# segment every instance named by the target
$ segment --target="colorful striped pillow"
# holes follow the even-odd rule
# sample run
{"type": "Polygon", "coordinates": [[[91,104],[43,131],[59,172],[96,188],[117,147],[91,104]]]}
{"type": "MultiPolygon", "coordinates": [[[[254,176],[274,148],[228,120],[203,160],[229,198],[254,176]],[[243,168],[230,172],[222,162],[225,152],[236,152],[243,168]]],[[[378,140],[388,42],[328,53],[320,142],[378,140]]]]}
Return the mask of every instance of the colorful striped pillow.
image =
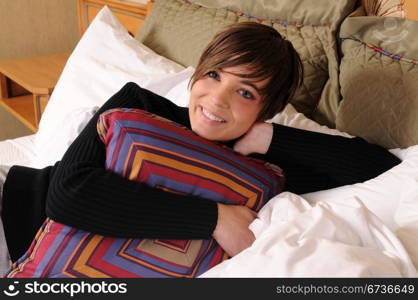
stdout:
{"type": "MultiPolygon", "coordinates": [[[[282,190],[284,181],[280,168],[260,160],[245,157],[222,145],[206,140],[183,126],[142,110],[124,108],[109,110],[101,115],[98,124],[98,131],[101,138],[106,145],[106,167],[130,179],[139,181],[154,187],[177,193],[191,194],[225,203],[244,205],[257,211],[271,198],[282,190]]],[[[109,238],[76,229],[48,219],[28,251],[8,273],[6,277],[196,277],[222,261],[228,257],[215,240],[182,240],[109,238]]]]}

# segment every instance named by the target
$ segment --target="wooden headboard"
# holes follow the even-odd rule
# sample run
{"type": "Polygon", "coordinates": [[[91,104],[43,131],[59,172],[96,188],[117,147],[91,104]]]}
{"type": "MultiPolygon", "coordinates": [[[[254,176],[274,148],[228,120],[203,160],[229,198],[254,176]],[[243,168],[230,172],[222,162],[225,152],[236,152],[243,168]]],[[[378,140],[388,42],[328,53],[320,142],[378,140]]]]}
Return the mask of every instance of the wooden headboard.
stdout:
{"type": "Polygon", "coordinates": [[[406,17],[413,20],[417,20],[418,22],[418,1],[416,0],[404,0],[404,4],[403,6],[406,12],[406,17]]]}
{"type": "Polygon", "coordinates": [[[148,0],[147,4],[143,4],[126,1],[114,0],[78,0],[78,10],[79,22],[80,36],[83,34],[87,27],[104,5],[107,5],[111,9],[113,13],[126,28],[131,35],[135,36],[139,30],[147,15],[152,11],[153,0],[148,0]]]}

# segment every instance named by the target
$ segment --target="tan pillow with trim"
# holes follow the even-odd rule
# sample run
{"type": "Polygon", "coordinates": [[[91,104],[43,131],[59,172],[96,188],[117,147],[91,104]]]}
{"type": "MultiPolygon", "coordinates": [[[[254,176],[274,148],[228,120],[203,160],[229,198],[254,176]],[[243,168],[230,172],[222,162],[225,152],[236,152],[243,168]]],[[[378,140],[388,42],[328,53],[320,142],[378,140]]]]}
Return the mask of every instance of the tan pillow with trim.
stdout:
{"type": "Polygon", "coordinates": [[[337,115],[337,129],[363,138],[371,142],[387,148],[402,148],[418,144],[418,39],[418,22],[399,18],[361,17],[353,17],[346,20],[341,26],[342,50],[344,55],[340,68],[340,76],[341,92],[343,99],[337,115]]]}

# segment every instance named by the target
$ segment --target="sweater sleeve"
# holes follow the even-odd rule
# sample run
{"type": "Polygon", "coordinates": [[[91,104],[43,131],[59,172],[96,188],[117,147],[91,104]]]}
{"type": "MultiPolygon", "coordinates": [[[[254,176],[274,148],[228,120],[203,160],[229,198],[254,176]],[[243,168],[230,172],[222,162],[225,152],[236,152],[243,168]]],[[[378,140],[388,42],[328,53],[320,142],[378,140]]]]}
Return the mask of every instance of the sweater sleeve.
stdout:
{"type": "Polygon", "coordinates": [[[365,181],[375,177],[396,165],[400,163],[399,159],[384,148],[368,143],[360,138],[349,138],[308,131],[289,127],[273,123],[274,128],[272,142],[264,159],[280,166],[284,171],[286,179],[286,190],[299,194],[317,191],[365,181]]]}
{"type": "Polygon", "coordinates": [[[99,115],[106,110],[117,107],[136,108],[143,109],[174,121],[183,121],[180,109],[168,100],[139,87],[133,83],[128,83],[118,93],[111,97],[93,117],[82,132],[69,148],[58,165],[51,180],[46,202],[46,215],[52,219],[84,230],[107,236],[124,237],[186,239],[197,238],[205,239],[210,238],[217,221],[217,207],[216,202],[198,197],[179,195],[152,188],[144,184],[126,179],[119,175],[105,169],[105,146],[100,140],[97,132],[96,125],[99,115]]]}

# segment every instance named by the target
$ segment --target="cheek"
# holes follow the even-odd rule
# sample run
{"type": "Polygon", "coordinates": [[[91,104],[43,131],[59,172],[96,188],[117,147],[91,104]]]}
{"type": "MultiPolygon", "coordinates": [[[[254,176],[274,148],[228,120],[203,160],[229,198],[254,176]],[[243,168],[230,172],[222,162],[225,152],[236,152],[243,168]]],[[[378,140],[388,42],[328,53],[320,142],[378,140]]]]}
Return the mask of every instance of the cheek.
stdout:
{"type": "Polygon", "coordinates": [[[198,80],[197,80],[191,88],[191,93],[198,94],[203,94],[207,92],[211,88],[210,83],[211,83],[210,80],[203,78],[198,80]]]}
{"type": "Polygon", "coordinates": [[[189,103],[189,107],[193,107],[196,103],[198,98],[202,96],[205,92],[206,88],[203,82],[203,80],[197,80],[191,88],[190,93],[189,103]]]}
{"type": "Polygon", "coordinates": [[[241,104],[234,108],[234,110],[235,120],[244,127],[244,126],[248,129],[256,120],[260,111],[261,111],[261,106],[259,105],[243,105],[241,104]]]}
{"type": "Polygon", "coordinates": [[[202,80],[197,80],[191,88],[190,92],[188,109],[189,107],[189,117],[191,124],[192,130],[195,130],[197,119],[197,107],[199,104],[200,99],[204,93],[204,85],[202,84],[202,80]]]}

